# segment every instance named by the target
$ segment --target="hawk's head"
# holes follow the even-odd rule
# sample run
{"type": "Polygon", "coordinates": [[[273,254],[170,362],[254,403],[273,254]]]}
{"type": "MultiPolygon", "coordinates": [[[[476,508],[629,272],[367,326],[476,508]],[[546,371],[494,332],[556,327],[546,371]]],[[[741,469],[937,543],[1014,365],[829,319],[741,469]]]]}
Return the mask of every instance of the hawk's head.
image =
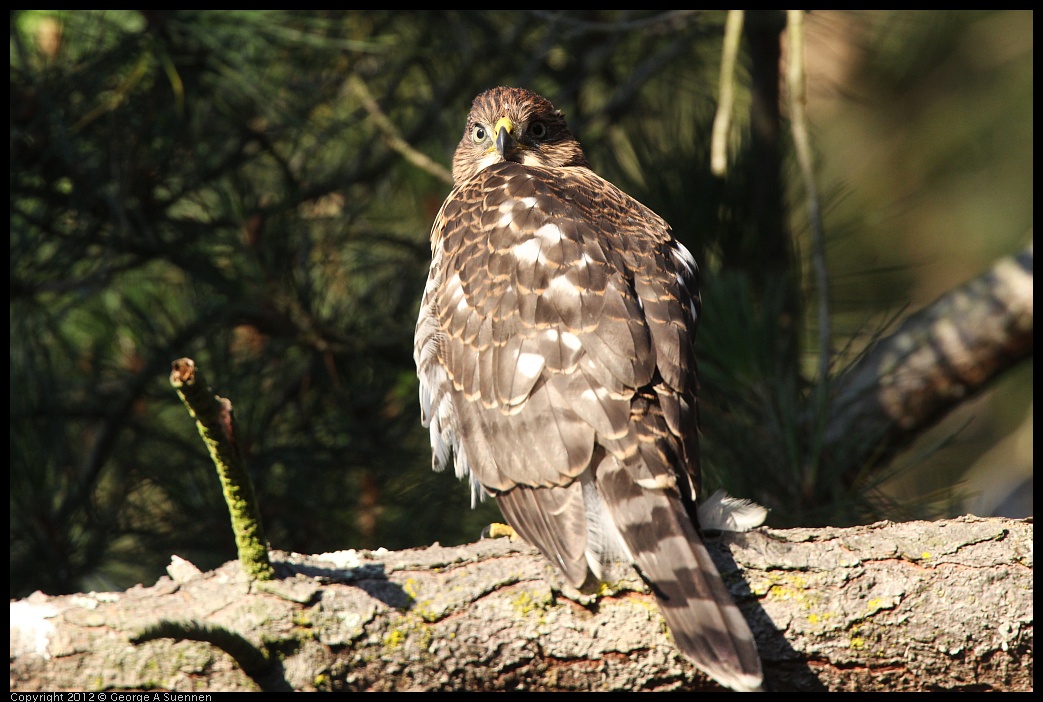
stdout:
{"type": "Polygon", "coordinates": [[[550,167],[588,166],[581,147],[569,130],[562,114],[546,99],[525,89],[497,87],[478,95],[475,99],[468,117],[463,137],[454,154],[453,173],[455,183],[460,184],[490,165],[506,161],[513,161],[524,165],[550,167]]]}

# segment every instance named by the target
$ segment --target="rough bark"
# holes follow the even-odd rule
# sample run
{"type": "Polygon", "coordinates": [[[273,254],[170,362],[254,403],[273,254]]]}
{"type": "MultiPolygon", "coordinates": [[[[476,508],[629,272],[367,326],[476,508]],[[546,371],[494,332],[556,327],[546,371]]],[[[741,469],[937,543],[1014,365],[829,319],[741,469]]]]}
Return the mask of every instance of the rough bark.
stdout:
{"type": "MultiPolygon", "coordinates": [[[[207,574],[177,557],[157,584],[121,592],[49,597],[39,593],[11,604],[11,689],[20,691],[233,690],[665,690],[712,688],[671,646],[654,602],[636,577],[617,582],[593,600],[564,594],[552,567],[529,546],[500,538],[457,547],[438,546],[404,551],[348,551],[320,556],[272,553],[280,580],[251,584],[236,561],[207,574]]],[[[776,690],[1032,690],[1032,522],[966,517],[942,522],[881,523],[849,529],[766,529],[709,539],[712,553],[750,623],[764,659],[767,686],[776,690]]]]}

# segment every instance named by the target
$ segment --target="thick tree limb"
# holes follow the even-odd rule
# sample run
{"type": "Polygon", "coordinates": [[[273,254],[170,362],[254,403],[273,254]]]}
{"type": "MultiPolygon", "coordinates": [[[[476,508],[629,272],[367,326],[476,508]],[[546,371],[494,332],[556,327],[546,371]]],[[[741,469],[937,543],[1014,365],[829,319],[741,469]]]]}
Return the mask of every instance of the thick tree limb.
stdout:
{"type": "MultiPolygon", "coordinates": [[[[48,597],[39,593],[11,605],[11,686],[13,690],[156,690],[201,691],[277,689],[426,690],[616,690],[703,688],[711,685],[670,646],[658,610],[638,579],[622,581],[595,601],[581,603],[561,595],[554,569],[527,545],[497,538],[455,548],[437,546],[399,552],[343,552],[313,557],[273,553],[280,580],[252,585],[236,562],[205,575],[178,558],[155,586],[114,593],[48,597]]],[[[1033,657],[1032,522],[967,517],[943,522],[884,523],[849,529],[760,530],[711,540],[711,550],[750,623],[763,655],[767,684],[775,690],[1031,690],[1033,657]]]]}
{"type": "Polygon", "coordinates": [[[863,465],[851,458],[852,452],[862,452],[867,459],[874,454],[875,465],[885,465],[886,461],[961,402],[984,388],[990,380],[1033,353],[1033,248],[1031,244],[1019,254],[999,260],[987,273],[945,294],[928,307],[907,318],[894,333],[881,339],[835,382],[829,418],[824,434],[827,452],[844,452],[848,465],[863,465]]]}

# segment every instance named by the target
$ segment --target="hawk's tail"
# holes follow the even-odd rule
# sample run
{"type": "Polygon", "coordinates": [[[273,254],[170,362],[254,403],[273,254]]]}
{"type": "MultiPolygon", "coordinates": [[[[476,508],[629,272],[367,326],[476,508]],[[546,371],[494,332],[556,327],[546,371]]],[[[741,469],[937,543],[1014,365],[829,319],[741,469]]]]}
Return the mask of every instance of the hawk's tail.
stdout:
{"type": "Polygon", "coordinates": [[[638,479],[616,460],[602,462],[597,477],[599,491],[634,562],[653,591],[678,648],[702,670],[720,684],[739,691],[760,691],[763,679],[761,663],[753,636],[744,618],[724,584],[674,485],[653,485],[638,479]]]}

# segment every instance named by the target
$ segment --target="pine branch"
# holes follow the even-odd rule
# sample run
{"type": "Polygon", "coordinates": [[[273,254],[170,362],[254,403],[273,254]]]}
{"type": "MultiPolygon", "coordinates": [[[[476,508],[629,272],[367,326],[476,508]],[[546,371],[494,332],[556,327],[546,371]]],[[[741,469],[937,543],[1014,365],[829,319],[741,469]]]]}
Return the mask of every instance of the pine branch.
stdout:
{"type": "Polygon", "coordinates": [[[831,415],[824,434],[827,453],[844,452],[847,465],[860,466],[865,462],[855,459],[854,452],[860,452],[879,467],[953,408],[981,390],[994,378],[1033,353],[1033,248],[1031,244],[1019,254],[999,260],[987,273],[949,292],[928,307],[907,318],[894,333],[881,339],[834,383],[831,415]]]}

